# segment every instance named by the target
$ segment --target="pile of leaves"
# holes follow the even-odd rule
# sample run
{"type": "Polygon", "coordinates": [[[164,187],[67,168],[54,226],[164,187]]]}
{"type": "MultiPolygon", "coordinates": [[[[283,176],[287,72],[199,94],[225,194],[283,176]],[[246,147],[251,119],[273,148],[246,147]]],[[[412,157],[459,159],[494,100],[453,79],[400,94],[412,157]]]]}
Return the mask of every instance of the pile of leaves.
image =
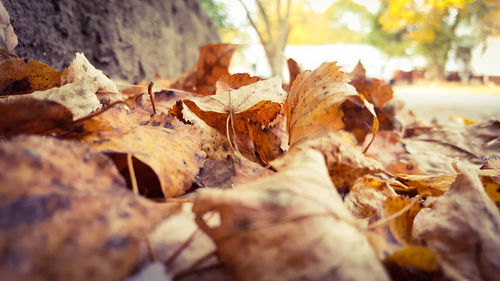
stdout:
{"type": "Polygon", "coordinates": [[[496,280],[500,269],[500,160],[494,154],[499,152],[500,121],[490,120],[478,124],[445,126],[424,124],[393,97],[392,89],[381,80],[367,78],[361,64],[351,73],[343,73],[335,63],[325,63],[313,71],[301,71],[295,62],[289,61],[291,82],[284,86],[279,78],[264,79],[246,74],[229,74],[228,67],[236,45],[217,44],[201,47],[198,64],[177,79],[158,79],[153,83],[141,82],[122,91],[105,75],[90,64],[83,54],[78,54],[69,67],[60,72],[39,62],[14,59],[0,65],[0,264],[0,280],[401,280],[496,280]]]}

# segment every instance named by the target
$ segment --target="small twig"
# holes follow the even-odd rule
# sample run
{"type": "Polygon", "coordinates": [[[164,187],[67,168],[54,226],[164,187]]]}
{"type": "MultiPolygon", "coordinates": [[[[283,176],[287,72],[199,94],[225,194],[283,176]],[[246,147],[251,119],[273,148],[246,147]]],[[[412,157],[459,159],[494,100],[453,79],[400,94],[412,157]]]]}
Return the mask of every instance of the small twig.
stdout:
{"type": "Polygon", "coordinates": [[[132,154],[128,152],[127,157],[128,169],[129,171],[131,182],[134,194],[139,195],[139,191],[135,174],[134,167],[133,168],[132,154]]]}
{"type": "MultiPolygon", "coordinates": [[[[179,89],[173,88],[159,88],[159,90],[165,91],[169,91],[186,94],[190,95],[199,96],[199,94],[194,93],[179,89]]],[[[137,85],[122,83],[114,83],[118,86],[122,87],[139,88],[145,88],[146,86],[137,85]]]]}
{"type": "Polygon", "coordinates": [[[151,81],[148,85],[148,94],[149,94],[153,109],[154,116],[155,115],[157,114],[154,98],[154,94],[152,93],[152,89],[154,84],[155,83],[151,81]]]}
{"type": "Polygon", "coordinates": [[[381,219],[371,224],[367,227],[367,231],[368,230],[378,227],[391,221],[402,215],[411,209],[411,207],[417,203],[419,199],[419,197],[417,194],[409,204],[397,212],[388,217],[381,219]]]}

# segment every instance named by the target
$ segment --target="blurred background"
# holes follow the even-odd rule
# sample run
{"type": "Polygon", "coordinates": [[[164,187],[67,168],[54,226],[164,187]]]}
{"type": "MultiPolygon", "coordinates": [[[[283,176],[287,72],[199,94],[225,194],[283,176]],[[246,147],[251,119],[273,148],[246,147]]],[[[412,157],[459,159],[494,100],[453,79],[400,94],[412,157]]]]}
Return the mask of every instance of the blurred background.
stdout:
{"type": "Polygon", "coordinates": [[[380,78],[397,83],[412,83],[422,80],[456,81],[475,84],[489,84],[500,83],[500,1],[496,0],[276,0],[200,0],[200,4],[208,12],[218,29],[222,42],[242,44],[243,48],[233,61],[233,72],[247,72],[261,76],[286,75],[286,58],[292,58],[306,69],[314,69],[325,61],[337,61],[347,72],[351,71],[360,59],[366,70],[367,76],[380,78]]]}

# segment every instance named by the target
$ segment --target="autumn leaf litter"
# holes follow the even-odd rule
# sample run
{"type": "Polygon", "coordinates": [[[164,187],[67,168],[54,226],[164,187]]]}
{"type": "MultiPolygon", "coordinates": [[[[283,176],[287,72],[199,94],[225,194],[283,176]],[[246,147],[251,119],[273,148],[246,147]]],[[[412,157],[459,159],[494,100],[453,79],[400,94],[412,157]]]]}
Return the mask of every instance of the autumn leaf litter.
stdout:
{"type": "Polygon", "coordinates": [[[11,60],[0,65],[0,133],[4,139],[0,142],[0,193],[0,279],[5,280],[284,280],[496,280],[500,257],[500,168],[498,156],[500,121],[494,120],[465,126],[425,124],[393,97],[391,88],[380,80],[367,78],[361,62],[352,73],[344,74],[335,63],[325,63],[313,71],[301,71],[296,63],[289,61],[292,85],[283,85],[278,78],[264,79],[243,74],[229,74],[228,66],[236,45],[214,44],[201,48],[199,62],[178,79],[156,78],[163,90],[148,93],[144,82],[120,92],[112,80],[91,65],[83,54],[77,54],[72,64],[61,72],[35,61],[11,60]]]}

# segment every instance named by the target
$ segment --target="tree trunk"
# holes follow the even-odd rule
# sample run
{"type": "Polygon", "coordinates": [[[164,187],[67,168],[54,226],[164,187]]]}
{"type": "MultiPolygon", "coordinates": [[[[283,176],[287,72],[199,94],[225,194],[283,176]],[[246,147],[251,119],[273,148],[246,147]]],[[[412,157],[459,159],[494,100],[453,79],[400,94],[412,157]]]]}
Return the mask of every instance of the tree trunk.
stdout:
{"type": "Polygon", "coordinates": [[[445,72],[445,68],[448,56],[448,53],[450,49],[450,46],[431,46],[429,52],[430,50],[430,56],[431,60],[429,64],[430,71],[432,75],[432,79],[439,80],[445,80],[446,78],[445,72]]]}
{"type": "Polygon", "coordinates": [[[271,76],[273,77],[278,76],[282,76],[283,65],[284,59],[284,46],[278,46],[278,44],[271,44],[273,45],[269,45],[265,46],[266,55],[271,71],[271,76]]]}

